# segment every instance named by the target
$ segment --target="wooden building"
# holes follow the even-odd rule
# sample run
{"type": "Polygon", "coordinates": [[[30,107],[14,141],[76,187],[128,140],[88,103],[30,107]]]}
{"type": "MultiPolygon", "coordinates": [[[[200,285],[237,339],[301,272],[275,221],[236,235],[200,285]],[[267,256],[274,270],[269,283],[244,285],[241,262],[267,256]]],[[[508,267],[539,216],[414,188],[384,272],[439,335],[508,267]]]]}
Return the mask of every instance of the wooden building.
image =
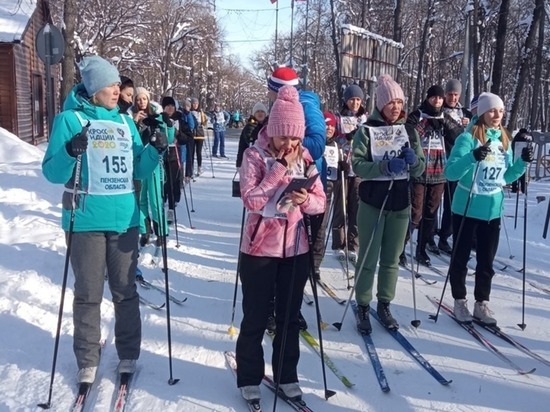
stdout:
{"type": "MultiPolygon", "coordinates": [[[[47,139],[46,74],[44,63],[38,57],[35,46],[36,35],[45,23],[51,22],[48,0],[0,0],[0,126],[18,136],[23,140],[35,145],[47,139]]],[[[53,95],[57,95],[56,67],[52,65],[52,74],[50,80],[53,86],[53,95]]]]}

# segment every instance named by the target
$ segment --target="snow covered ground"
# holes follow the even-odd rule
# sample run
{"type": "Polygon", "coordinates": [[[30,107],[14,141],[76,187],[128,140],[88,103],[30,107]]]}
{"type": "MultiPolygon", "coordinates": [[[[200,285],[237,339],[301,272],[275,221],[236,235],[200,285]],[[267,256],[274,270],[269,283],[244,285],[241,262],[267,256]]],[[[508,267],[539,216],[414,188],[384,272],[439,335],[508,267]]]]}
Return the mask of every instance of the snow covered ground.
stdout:
{"type": "MultiPolygon", "coordinates": [[[[227,152],[231,160],[214,159],[212,171],[209,157],[203,160],[205,172],[193,185],[192,230],[183,201],[177,208],[179,248],[173,231],[168,242],[168,261],[171,292],[177,297],[189,297],[182,307],[171,303],[172,327],[173,377],[181,380],[175,386],[168,386],[169,368],[165,311],[142,306],[143,340],[140,368],[127,410],[138,411],[241,411],[246,409],[224,360],[223,351],[235,349],[235,338],[227,334],[231,316],[242,208],[239,198],[230,197],[237,141],[230,137],[227,141],[227,152]]],[[[530,358],[496,337],[484,333],[500,350],[525,369],[538,368],[534,374],[523,377],[481,346],[445,314],[440,314],[437,324],[427,318],[436,310],[424,295],[439,296],[445,279],[424,269],[427,278],[438,281],[433,287],[417,280],[417,317],[423,322],[416,331],[410,324],[413,317],[410,273],[402,271],[392,309],[406,338],[452,383],[446,387],[439,384],[407,354],[389,334],[375,323],[373,336],[391,388],[389,393],[381,393],[361,337],[355,331],[353,316],[349,311],[340,333],[330,326],[323,333],[326,352],[355,386],[349,390],[327,369],[328,387],[338,393],[328,401],[323,400],[323,383],[319,358],[303,341],[299,370],[305,401],[315,411],[540,411],[547,410],[550,399],[550,367],[530,358]]],[[[47,400],[66,246],[60,223],[61,187],[48,183],[40,173],[43,149],[32,147],[0,128],[0,392],[0,411],[38,411],[36,404],[47,400]]],[[[503,330],[550,361],[550,295],[527,284],[525,319],[527,327],[523,332],[515,325],[521,322],[521,274],[509,269],[496,274],[490,304],[503,330]]],[[[529,204],[527,275],[529,281],[550,287],[550,240],[541,237],[550,189],[547,181],[530,183],[529,204]],[[537,204],[536,195],[545,195],[547,200],[537,204]]],[[[76,365],[72,351],[72,277],[71,273],[69,278],[53,397],[53,410],[68,410],[76,392],[76,365]]],[[[113,342],[113,309],[107,289],[103,305],[103,329],[107,343],[101,365],[95,411],[110,410],[117,358],[113,342]]],[[[521,219],[514,231],[512,218],[505,218],[511,246],[510,254],[503,231],[498,255],[504,259],[514,254],[513,266],[521,267],[523,226],[521,219]]],[[[328,255],[322,267],[322,278],[332,285],[340,296],[347,298],[348,293],[339,263],[328,255]]],[[[344,308],[319,291],[322,319],[329,323],[340,321],[344,308]]],[[[144,277],[162,287],[164,276],[160,269],[152,266],[150,250],[141,257],[144,277]]],[[[302,312],[310,324],[310,332],[317,337],[314,308],[304,305],[302,312]]],[[[142,296],[161,304],[164,296],[157,291],[139,289],[142,296]]],[[[274,396],[262,387],[264,409],[271,410],[274,396]]],[[[515,197],[506,197],[506,215],[514,215],[515,197]]],[[[270,375],[270,339],[264,341],[268,372],[270,375]]],[[[235,327],[239,326],[241,317],[239,288],[235,327]]],[[[277,410],[292,410],[285,404],[278,401],[277,410]]],[[[468,277],[468,289],[472,293],[473,277],[468,277]]],[[[445,271],[444,263],[433,260],[445,271]]],[[[448,291],[446,301],[452,302],[448,291]]]]}

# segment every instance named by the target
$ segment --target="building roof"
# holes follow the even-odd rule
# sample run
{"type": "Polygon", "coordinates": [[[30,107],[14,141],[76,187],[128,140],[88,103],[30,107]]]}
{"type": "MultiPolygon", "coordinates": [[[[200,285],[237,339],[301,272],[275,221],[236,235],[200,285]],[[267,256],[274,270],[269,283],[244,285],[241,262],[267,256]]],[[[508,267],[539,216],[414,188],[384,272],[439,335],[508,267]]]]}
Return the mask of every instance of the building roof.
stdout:
{"type": "Polygon", "coordinates": [[[10,43],[20,41],[31,17],[37,6],[38,0],[0,0],[0,42],[5,42],[10,43]]]}

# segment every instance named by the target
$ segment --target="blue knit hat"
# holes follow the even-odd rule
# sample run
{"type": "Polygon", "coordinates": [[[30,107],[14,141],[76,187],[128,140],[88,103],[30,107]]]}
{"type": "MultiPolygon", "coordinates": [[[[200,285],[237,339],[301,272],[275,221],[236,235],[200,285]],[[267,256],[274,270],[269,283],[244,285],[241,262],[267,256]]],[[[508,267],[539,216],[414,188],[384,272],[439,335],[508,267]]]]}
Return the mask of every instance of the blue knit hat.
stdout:
{"type": "Polygon", "coordinates": [[[95,56],[88,56],[83,58],[79,65],[82,82],[89,96],[92,96],[101,89],[115,83],[120,83],[121,81],[117,68],[103,58],[93,55],[95,56]]]}

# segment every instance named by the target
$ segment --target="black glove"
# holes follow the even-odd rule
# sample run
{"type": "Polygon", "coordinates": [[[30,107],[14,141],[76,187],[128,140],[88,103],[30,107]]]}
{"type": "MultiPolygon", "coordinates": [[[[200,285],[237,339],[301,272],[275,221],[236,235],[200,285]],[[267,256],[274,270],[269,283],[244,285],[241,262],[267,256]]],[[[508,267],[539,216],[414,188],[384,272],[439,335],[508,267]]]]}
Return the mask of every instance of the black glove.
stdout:
{"type": "Polygon", "coordinates": [[[490,146],[489,148],[490,142],[491,141],[487,141],[485,144],[473,150],[473,154],[476,161],[480,161],[484,160],[491,151],[490,146]]]}
{"type": "Polygon", "coordinates": [[[83,127],[81,132],[74,136],[66,145],[66,149],[69,155],[75,158],[85,153],[88,146],[88,142],[87,133],[90,122],[89,122],[83,127]]]}
{"type": "Polygon", "coordinates": [[[151,136],[150,143],[151,145],[156,148],[159,153],[162,153],[167,149],[168,145],[168,141],[167,136],[164,132],[158,131],[157,131],[151,136]]]}
{"type": "Polygon", "coordinates": [[[343,173],[348,174],[350,171],[350,165],[347,161],[341,160],[338,162],[339,170],[345,172],[343,173]]]}
{"type": "Polygon", "coordinates": [[[534,155],[533,150],[531,146],[527,146],[522,149],[521,155],[521,159],[525,162],[532,162],[534,159],[534,155]]]}
{"type": "Polygon", "coordinates": [[[151,127],[153,130],[159,126],[162,123],[158,121],[157,116],[158,115],[149,115],[142,121],[145,126],[151,127]]]}
{"type": "Polygon", "coordinates": [[[173,115],[172,114],[171,119],[178,121],[182,119],[183,119],[183,113],[179,111],[175,111],[173,115]]]}

